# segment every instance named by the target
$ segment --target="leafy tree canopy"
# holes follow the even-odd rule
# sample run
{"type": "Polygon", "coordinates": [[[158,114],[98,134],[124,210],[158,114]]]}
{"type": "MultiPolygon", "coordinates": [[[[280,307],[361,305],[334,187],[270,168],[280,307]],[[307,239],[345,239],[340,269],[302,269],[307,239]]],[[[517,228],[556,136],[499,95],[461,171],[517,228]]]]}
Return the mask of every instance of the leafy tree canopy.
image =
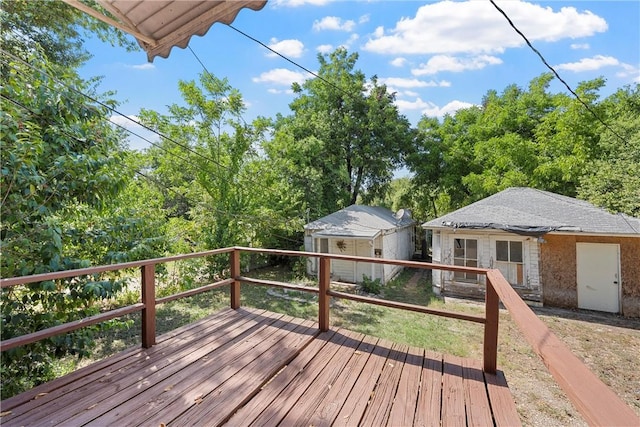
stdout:
{"type": "Polygon", "coordinates": [[[442,122],[434,118],[423,117],[418,124],[415,151],[408,156],[408,168],[414,173],[413,184],[415,191],[426,195],[427,202],[418,205],[418,211],[430,211],[429,217],[438,216],[510,187],[525,186],[542,189],[573,197],[580,196],[609,209],[637,214],[637,191],[633,190],[638,178],[637,159],[638,146],[637,109],[638,86],[620,91],[600,102],[598,92],[605,85],[602,78],[580,83],[575,90],[591,111],[574,98],[562,93],[554,94],[547,91],[553,75],[544,74],[532,80],[526,90],[514,85],[507,86],[500,94],[493,89],[483,98],[482,105],[460,110],[453,115],[446,116],[442,122]],[[594,114],[609,122],[612,131],[594,118],[594,114]],[[613,132],[625,135],[621,140],[613,132]]]}
{"type": "Polygon", "coordinates": [[[365,203],[384,194],[396,168],[402,164],[405,152],[409,149],[412,135],[408,120],[399,113],[394,103],[394,94],[389,94],[385,85],[380,85],[374,76],[368,83],[363,73],[355,69],[358,54],[350,54],[342,48],[328,55],[319,55],[319,77],[307,80],[302,85],[294,84],[293,88],[298,97],[289,105],[294,115],[287,117],[279,116],[274,123],[274,139],[265,145],[265,151],[269,159],[282,168],[282,173],[291,184],[299,189],[306,205],[314,216],[319,216],[356,202],[360,195],[365,203]]]}
{"type": "MultiPolygon", "coordinates": [[[[75,69],[80,66],[90,58],[90,54],[84,49],[81,30],[96,35],[102,40],[125,47],[130,50],[138,48],[123,32],[72,7],[63,2],[54,0],[0,0],[0,27],[2,31],[2,48],[15,54],[31,51],[37,45],[52,63],[75,69]]],[[[99,4],[93,1],[88,1],[90,5],[109,16],[108,12],[101,8],[99,4]]]]}

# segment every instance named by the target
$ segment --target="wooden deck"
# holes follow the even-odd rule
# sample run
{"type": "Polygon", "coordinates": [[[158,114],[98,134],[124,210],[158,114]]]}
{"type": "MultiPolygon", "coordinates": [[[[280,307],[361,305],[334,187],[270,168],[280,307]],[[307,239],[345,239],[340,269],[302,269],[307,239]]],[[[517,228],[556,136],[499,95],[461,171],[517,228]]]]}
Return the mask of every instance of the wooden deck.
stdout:
{"type": "Polygon", "coordinates": [[[2,426],[79,425],[113,426],[208,425],[255,426],[285,425],[313,426],[330,425],[408,426],[445,425],[520,425],[512,396],[501,372],[491,375],[483,373],[479,361],[438,354],[341,329],[320,333],[316,323],[268,312],[244,308],[237,310],[226,309],[200,321],[159,337],[154,347],[129,350],[2,402],[2,426]]]}

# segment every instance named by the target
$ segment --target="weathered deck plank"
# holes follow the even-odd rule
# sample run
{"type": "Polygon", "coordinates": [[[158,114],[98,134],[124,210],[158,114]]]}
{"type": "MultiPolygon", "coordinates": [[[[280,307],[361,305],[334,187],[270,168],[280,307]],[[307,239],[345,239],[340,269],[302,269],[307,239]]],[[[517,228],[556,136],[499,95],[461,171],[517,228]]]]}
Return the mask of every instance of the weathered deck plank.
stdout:
{"type": "Polygon", "coordinates": [[[483,373],[479,361],[439,354],[340,329],[319,333],[317,323],[252,309],[226,310],[158,338],[158,345],[148,349],[132,349],[2,402],[2,412],[11,411],[0,420],[3,426],[158,425],[297,425],[301,426],[358,425],[382,426],[473,425],[518,425],[520,421],[503,374],[489,375],[483,373]]]}
{"type": "Polygon", "coordinates": [[[391,425],[411,426],[415,417],[421,377],[424,354],[424,350],[413,347],[410,347],[402,372],[396,395],[393,401],[393,405],[390,416],[391,425]]]}
{"type": "Polygon", "coordinates": [[[369,360],[369,356],[378,342],[378,338],[365,336],[359,346],[353,351],[347,364],[344,368],[340,376],[337,380],[327,392],[316,408],[307,424],[319,427],[332,425],[343,405],[345,396],[349,395],[355,383],[360,376],[364,367],[369,360]]]}

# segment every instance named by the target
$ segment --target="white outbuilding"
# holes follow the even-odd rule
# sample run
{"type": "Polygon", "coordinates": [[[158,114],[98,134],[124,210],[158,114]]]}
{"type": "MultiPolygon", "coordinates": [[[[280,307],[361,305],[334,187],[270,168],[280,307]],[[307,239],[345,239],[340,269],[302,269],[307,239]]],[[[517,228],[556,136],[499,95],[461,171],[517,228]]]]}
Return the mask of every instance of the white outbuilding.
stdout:
{"type": "MultiPolygon", "coordinates": [[[[402,209],[396,213],[386,208],[360,205],[355,204],[305,225],[305,251],[313,252],[404,260],[411,259],[414,253],[415,245],[414,235],[415,221],[411,218],[410,211],[402,209]]],[[[331,274],[332,280],[351,283],[359,283],[366,277],[372,280],[379,279],[384,284],[394,277],[403,268],[399,266],[340,260],[331,260],[331,274]]],[[[317,275],[318,259],[310,258],[306,269],[310,275],[317,275]]]]}

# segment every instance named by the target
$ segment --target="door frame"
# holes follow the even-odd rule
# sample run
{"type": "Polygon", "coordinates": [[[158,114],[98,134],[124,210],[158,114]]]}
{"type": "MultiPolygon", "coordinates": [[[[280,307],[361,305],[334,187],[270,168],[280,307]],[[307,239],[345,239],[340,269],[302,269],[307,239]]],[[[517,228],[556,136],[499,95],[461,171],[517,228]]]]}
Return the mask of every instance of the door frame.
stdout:
{"type": "Polygon", "coordinates": [[[579,267],[578,262],[578,251],[580,246],[596,246],[603,247],[607,246],[616,248],[616,265],[617,297],[617,310],[615,313],[622,313],[622,289],[621,266],[621,259],[620,244],[618,243],[585,242],[576,242],[576,285],[577,307],[581,309],[579,301],[580,301],[579,294],[580,292],[578,278],[579,267]]]}

